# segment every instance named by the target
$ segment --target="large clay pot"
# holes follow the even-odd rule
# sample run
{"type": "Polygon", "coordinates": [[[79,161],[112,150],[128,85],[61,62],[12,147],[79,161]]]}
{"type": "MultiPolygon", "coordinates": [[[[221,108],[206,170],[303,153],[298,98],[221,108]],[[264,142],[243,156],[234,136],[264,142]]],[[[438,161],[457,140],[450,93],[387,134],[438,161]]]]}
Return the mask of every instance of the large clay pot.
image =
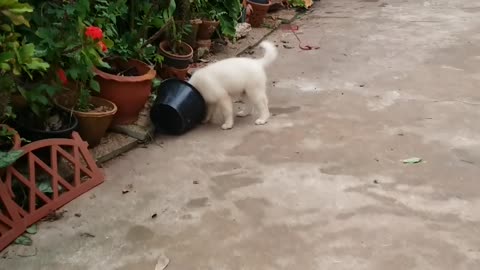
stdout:
{"type": "Polygon", "coordinates": [[[197,40],[205,40],[210,39],[217,28],[219,24],[219,21],[215,21],[203,20],[199,27],[197,35],[197,40]]]}
{"type": "Polygon", "coordinates": [[[159,46],[159,54],[163,56],[164,60],[163,59],[162,65],[164,65],[178,69],[184,69],[188,67],[192,61],[193,57],[193,48],[185,42],[181,42],[179,45],[186,53],[182,55],[173,53],[171,50],[170,42],[166,40],[161,42],[159,46]]]}
{"type": "Polygon", "coordinates": [[[106,60],[105,61],[118,67],[119,66],[125,69],[134,68],[138,71],[139,76],[121,76],[107,73],[98,69],[95,69],[96,79],[100,85],[100,97],[104,98],[116,104],[118,110],[113,119],[112,124],[116,125],[121,124],[131,124],[136,121],[140,112],[144,107],[151,93],[152,81],[156,75],[156,71],[146,64],[140,61],[132,59],[124,61],[119,58],[106,60]]]}
{"type": "Polygon", "coordinates": [[[261,27],[264,21],[264,19],[270,7],[270,2],[269,0],[267,4],[264,4],[256,3],[250,0],[247,0],[248,4],[251,5],[253,11],[248,20],[252,27],[261,27]]]}
{"type": "Polygon", "coordinates": [[[117,110],[117,106],[111,101],[98,97],[91,97],[90,102],[95,109],[91,111],[87,112],[78,111],[73,109],[75,105],[75,100],[68,96],[60,96],[55,99],[55,103],[61,108],[69,112],[73,112],[78,119],[79,123],[78,131],[83,140],[87,141],[90,147],[94,147],[100,143],[101,139],[105,134],[110,125],[117,110]],[[94,111],[99,108],[103,108],[103,110],[94,111]]]}

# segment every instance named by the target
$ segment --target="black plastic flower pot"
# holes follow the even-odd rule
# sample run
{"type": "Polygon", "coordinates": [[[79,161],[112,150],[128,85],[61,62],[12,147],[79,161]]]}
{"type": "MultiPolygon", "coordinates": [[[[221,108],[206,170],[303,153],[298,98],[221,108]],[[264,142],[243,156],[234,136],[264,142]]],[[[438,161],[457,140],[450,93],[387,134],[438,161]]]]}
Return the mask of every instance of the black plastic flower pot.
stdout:
{"type": "Polygon", "coordinates": [[[161,132],[174,135],[179,135],[183,134],[191,129],[202,121],[204,117],[206,109],[206,105],[204,100],[200,93],[191,85],[187,82],[176,79],[169,79],[162,82],[157,91],[157,96],[152,106],[150,113],[150,117],[158,132],[161,132]]]}
{"type": "MultiPolygon", "coordinates": [[[[20,136],[31,142],[47,139],[71,138],[73,131],[77,130],[79,122],[74,114],[58,109],[52,110],[52,115],[57,115],[62,123],[61,127],[56,130],[47,130],[38,126],[38,124],[44,122],[34,115],[28,108],[18,113],[14,125],[20,136]]],[[[51,151],[48,147],[46,148],[41,148],[33,151],[40,159],[49,164],[51,151]]]]}
{"type": "Polygon", "coordinates": [[[72,132],[77,130],[78,124],[78,120],[73,114],[63,111],[59,109],[52,111],[56,114],[61,118],[62,125],[60,129],[54,130],[48,130],[42,129],[35,125],[41,122],[30,110],[27,109],[17,113],[17,118],[14,125],[22,137],[30,141],[34,141],[52,138],[71,138],[72,132]]]}

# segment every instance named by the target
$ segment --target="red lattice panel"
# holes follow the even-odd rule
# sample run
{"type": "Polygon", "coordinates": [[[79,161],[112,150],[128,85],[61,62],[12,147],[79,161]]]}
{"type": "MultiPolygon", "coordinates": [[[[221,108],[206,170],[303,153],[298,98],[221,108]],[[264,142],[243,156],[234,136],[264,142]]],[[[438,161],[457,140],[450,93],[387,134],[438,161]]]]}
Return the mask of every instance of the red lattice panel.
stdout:
{"type": "Polygon", "coordinates": [[[25,151],[21,159],[8,169],[0,184],[0,250],[6,247],[10,242],[23,233],[25,229],[82,194],[103,182],[104,176],[88,150],[88,144],[81,139],[78,133],[74,132],[71,139],[51,139],[36,141],[19,149],[25,151]],[[13,191],[17,189],[17,195],[13,191]]]}

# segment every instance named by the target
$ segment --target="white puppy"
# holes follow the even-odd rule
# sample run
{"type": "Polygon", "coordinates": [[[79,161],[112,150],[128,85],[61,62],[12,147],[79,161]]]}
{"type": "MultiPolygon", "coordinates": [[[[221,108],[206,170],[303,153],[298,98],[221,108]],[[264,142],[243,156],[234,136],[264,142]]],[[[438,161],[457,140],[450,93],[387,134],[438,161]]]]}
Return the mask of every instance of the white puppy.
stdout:
{"type": "Polygon", "coordinates": [[[245,109],[237,113],[237,116],[243,117],[249,115],[252,110],[251,103],[259,113],[259,118],[255,120],[255,124],[260,125],[266,124],[270,116],[266,91],[267,83],[267,77],[265,68],[273,62],[277,57],[278,53],[276,48],[270,41],[264,41],[259,45],[265,49],[265,56],[259,59],[243,58],[230,58],[211,64],[204,68],[200,69],[193,74],[189,81],[202,95],[207,105],[207,111],[204,123],[210,121],[217,106],[221,109],[224,118],[224,122],[221,129],[232,129],[234,122],[232,97],[238,97],[246,95],[251,104],[245,100],[245,109]]]}

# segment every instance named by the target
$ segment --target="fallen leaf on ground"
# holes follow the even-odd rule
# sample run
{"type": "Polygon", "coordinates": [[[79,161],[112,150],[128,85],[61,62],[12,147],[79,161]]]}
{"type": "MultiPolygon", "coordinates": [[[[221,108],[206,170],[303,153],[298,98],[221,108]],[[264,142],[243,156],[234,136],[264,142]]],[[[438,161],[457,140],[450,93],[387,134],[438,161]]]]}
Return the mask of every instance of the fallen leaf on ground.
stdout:
{"type": "Polygon", "coordinates": [[[169,258],[162,254],[162,256],[161,254],[157,260],[157,263],[155,267],[155,270],[162,270],[166,269],[170,261],[169,258]]]}
{"type": "Polygon", "coordinates": [[[96,236],[92,234],[87,232],[83,232],[85,233],[81,233],[80,236],[83,237],[89,238],[93,238],[96,236]]]}
{"type": "Polygon", "coordinates": [[[65,210],[60,210],[62,211],[57,211],[49,213],[43,220],[49,222],[55,221],[60,219],[63,218],[63,217],[67,211],[65,210]]]}
{"type": "Polygon", "coordinates": [[[38,225],[34,224],[33,225],[27,228],[26,231],[28,234],[36,234],[37,232],[37,226],[38,225]]]}
{"type": "Polygon", "coordinates": [[[28,236],[24,234],[25,235],[22,235],[17,238],[14,243],[18,245],[31,246],[33,242],[31,238],[28,236]]]}
{"type": "Polygon", "coordinates": [[[402,162],[405,164],[414,164],[419,163],[423,160],[421,158],[415,157],[411,157],[413,158],[404,159],[402,162]]]}

